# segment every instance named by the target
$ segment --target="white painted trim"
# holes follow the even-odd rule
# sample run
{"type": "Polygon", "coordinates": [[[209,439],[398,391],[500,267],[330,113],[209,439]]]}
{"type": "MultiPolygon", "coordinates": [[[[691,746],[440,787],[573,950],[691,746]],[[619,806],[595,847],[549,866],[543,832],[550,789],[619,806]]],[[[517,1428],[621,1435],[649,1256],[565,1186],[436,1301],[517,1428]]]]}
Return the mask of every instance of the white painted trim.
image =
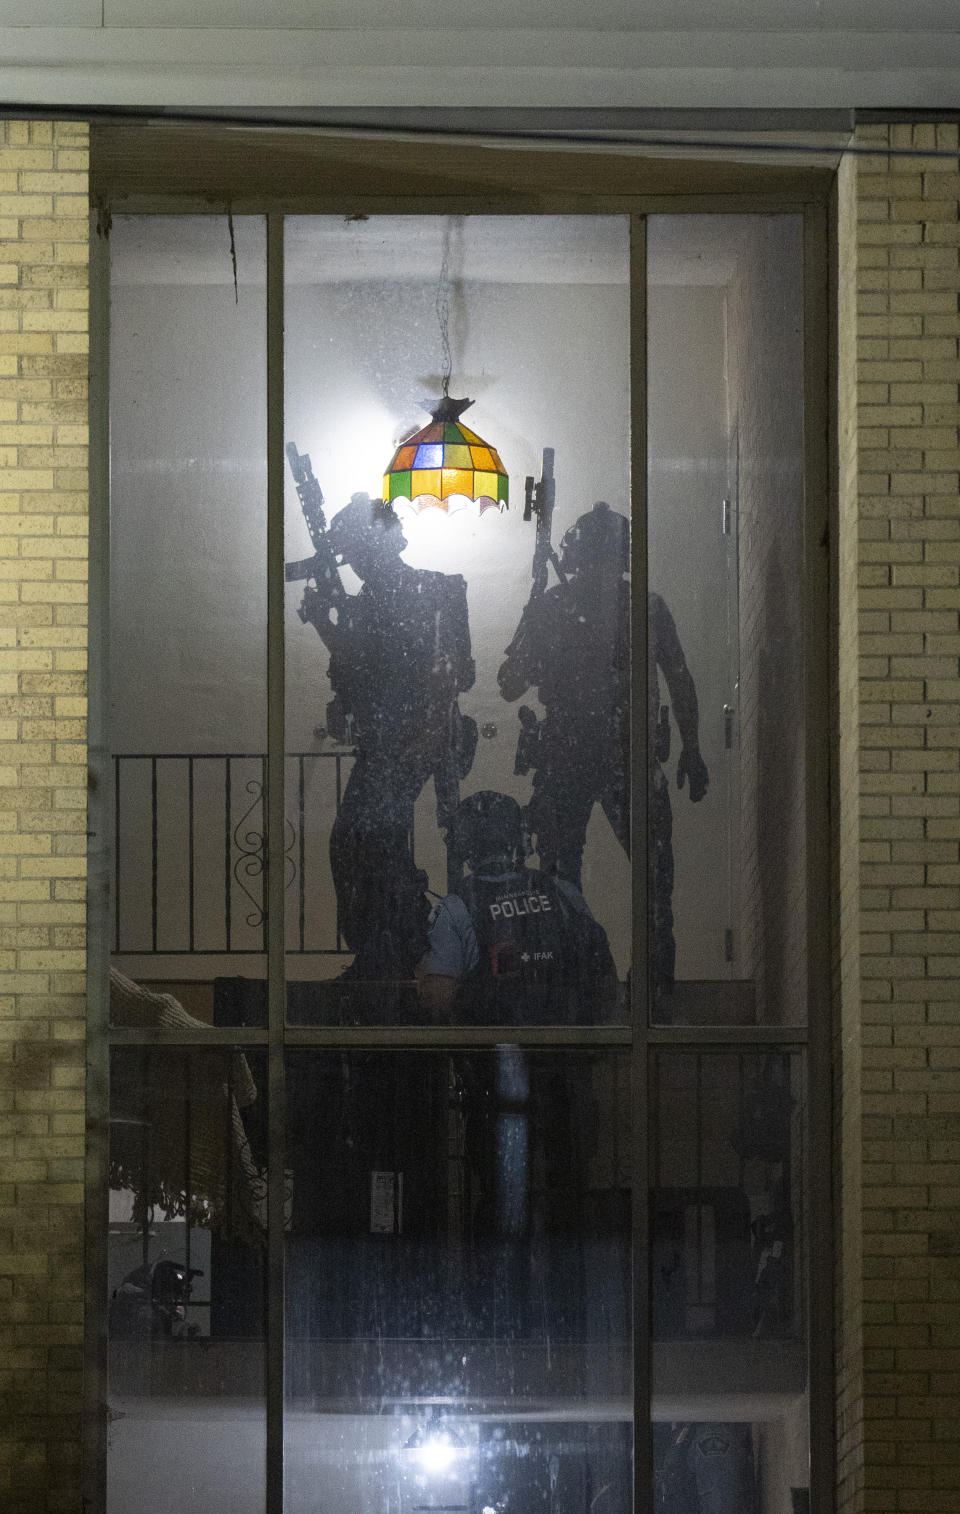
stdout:
{"type": "Polygon", "coordinates": [[[853,107],[956,108],[960,99],[960,31],[868,33],[851,31],[741,32],[468,28],[289,29],[285,28],[96,28],[0,27],[0,98],[5,104],[320,107],[378,105],[586,107],[853,107]]]}

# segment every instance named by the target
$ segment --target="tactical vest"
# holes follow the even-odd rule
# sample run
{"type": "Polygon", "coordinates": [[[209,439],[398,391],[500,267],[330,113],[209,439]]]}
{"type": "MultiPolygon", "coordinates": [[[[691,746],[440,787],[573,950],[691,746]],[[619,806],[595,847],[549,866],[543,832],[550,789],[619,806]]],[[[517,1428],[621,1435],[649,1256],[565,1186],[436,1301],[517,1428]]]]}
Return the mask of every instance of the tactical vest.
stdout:
{"type": "Polygon", "coordinates": [[[395,757],[426,760],[449,748],[454,732],[457,693],[471,687],[476,673],[470,651],[465,580],[460,576],[405,567],[395,584],[365,586],[349,603],[338,626],[338,651],[330,657],[329,678],[343,711],[354,718],[356,738],[366,750],[380,749],[395,757]]]}
{"type": "Polygon", "coordinates": [[[551,876],[529,868],[503,878],[491,879],[470,875],[456,889],[468,909],[477,939],[479,960],[460,988],[458,1017],[468,1023],[485,1024],[589,1023],[597,1018],[596,1005],[601,989],[609,984],[613,969],[604,931],[586,912],[577,909],[551,876]]]}

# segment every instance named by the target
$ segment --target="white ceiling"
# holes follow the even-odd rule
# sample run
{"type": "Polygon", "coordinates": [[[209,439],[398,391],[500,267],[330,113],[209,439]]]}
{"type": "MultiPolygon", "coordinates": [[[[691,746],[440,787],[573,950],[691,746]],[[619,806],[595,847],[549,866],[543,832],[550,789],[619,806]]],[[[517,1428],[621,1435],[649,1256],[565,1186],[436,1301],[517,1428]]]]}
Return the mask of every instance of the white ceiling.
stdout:
{"type": "MultiPolygon", "coordinates": [[[[285,281],[294,285],[410,279],[437,282],[442,261],[444,228],[453,226],[448,273],[452,281],[511,284],[624,285],[629,277],[629,234],[626,218],[619,216],[480,216],[461,219],[461,230],[444,216],[376,216],[360,222],[332,216],[287,218],[284,255],[285,281]]],[[[228,226],[225,216],[130,217],[114,216],[111,238],[111,281],[120,286],[228,284],[234,279],[228,226]]],[[[652,217],[648,241],[648,277],[651,284],[726,285],[736,267],[741,218],[709,216],[652,217]]],[[[265,277],[264,223],[260,217],[236,217],[233,222],[238,282],[263,285],[265,277]]]]}
{"type": "Polygon", "coordinates": [[[587,11],[580,0],[408,0],[390,7],[378,0],[21,0],[0,0],[0,98],[6,103],[281,108],[396,106],[711,108],[957,108],[960,97],[960,2],[954,0],[596,0],[587,11]]]}

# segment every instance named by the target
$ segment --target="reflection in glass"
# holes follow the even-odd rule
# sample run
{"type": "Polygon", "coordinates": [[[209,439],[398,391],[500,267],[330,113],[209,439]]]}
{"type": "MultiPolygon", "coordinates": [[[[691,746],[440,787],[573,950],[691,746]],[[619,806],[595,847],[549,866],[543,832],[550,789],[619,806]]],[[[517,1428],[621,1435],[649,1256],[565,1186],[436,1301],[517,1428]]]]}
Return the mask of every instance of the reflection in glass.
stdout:
{"type": "MultiPolygon", "coordinates": [[[[759,1400],[753,1400],[754,1419],[673,1420],[653,1424],[654,1483],[654,1507],[658,1514],[810,1514],[809,1451],[804,1400],[785,1404],[777,1415],[759,1400]]],[[[741,1401],[739,1413],[749,1407],[741,1401]]]]}
{"type": "Polygon", "coordinates": [[[763,1514],[791,1508],[790,1490],[804,1491],[808,1482],[807,1385],[803,1275],[805,1247],[803,1203],[805,1091],[802,1057],[797,1053],[772,1049],[716,1051],[659,1050],[653,1064],[651,1086],[651,1253],[655,1478],[660,1506],[680,1514],[740,1514],[743,1509],[763,1514]]]}
{"type": "Polygon", "coordinates": [[[433,1506],[513,1508],[538,1505],[552,1486],[566,1489],[558,1509],[608,1486],[609,1508],[627,1513],[631,1495],[628,1116],[628,1059],[612,1054],[537,1052],[508,1046],[468,1052],[295,1052],[288,1057],[288,1123],[292,1205],[286,1255],[287,1502],[301,1514],[329,1508],[335,1492],[356,1511],[433,1506]]]}
{"type": "Polygon", "coordinates": [[[264,1495],[264,1268],[266,1235],[265,1060],[261,1053],[185,1047],[124,1047],[112,1054],[109,1164],[108,1325],[108,1398],[111,1420],[108,1456],[108,1509],[121,1514],[136,1506],[147,1514],[164,1514],[171,1508],[194,1514],[216,1505],[224,1466],[231,1465],[236,1494],[229,1507],[260,1514],[264,1495]]]}
{"type": "Polygon", "coordinates": [[[688,1050],[657,1055],[652,1115],[654,1290],[654,1333],[659,1338],[749,1336],[756,1340],[801,1335],[802,1312],[797,1280],[800,1276],[803,1100],[800,1056],[786,1051],[734,1050],[727,1052],[688,1050]]]}
{"type": "Polygon", "coordinates": [[[348,222],[332,217],[290,217],[285,226],[287,497],[287,753],[313,753],[316,782],[287,793],[292,830],[309,835],[314,871],[301,902],[302,918],[337,920],[338,951],[311,950],[317,931],[287,932],[288,976],[302,987],[288,1008],[295,1023],[595,1023],[623,1017],[630,939],[629,798],[629,474],[628,227],[625,217],[407,217],[348,222]],[[508,837],[493,814],[512,804],[519,820],[508,837]],[[487,804],[488,833],[482,845],[473,834],[483,817],[463,801],[487,804]],[[442,898],[442,921],[426,928],[430,894],[442,898]],[[528,510],[493,508],[521,498],[527,476],[528,510]],[[320,783],[322,766],[336,770],[336,783],[320,783]]]}
{"type": "Polygon", "coordinates": [[[648,671],[650,778],[651,1001],[655,1019],[674,1024],[800,1024],[806,1021],[803,307],[802,222],[797,216],[653,216],[648,233],[648,315],[650,667],[648,671]]]}
{"type": "Polygon", "coordinates": [[[654,1468],[656,1509],[664,1514],[761,1514],[758,1499],[757,1454],[752,1426],[742,1423],[675,1423],[654,1426],[654,1468]]]}

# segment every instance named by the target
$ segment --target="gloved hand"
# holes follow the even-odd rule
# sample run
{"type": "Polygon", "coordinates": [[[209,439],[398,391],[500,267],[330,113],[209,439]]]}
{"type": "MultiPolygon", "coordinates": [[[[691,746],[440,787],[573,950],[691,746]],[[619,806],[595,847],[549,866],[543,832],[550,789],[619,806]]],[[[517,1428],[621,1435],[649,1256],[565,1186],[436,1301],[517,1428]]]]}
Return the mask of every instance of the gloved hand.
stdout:
{"type": "Polygon", "coordinates": [[[687,747],[681,753],[677,767],[677,787],[682,789],[686,780],[689,780],[689,794],[691,802],[698,803],[708,791],[709,781],[709,773],[698,747],[687,747]]]}

